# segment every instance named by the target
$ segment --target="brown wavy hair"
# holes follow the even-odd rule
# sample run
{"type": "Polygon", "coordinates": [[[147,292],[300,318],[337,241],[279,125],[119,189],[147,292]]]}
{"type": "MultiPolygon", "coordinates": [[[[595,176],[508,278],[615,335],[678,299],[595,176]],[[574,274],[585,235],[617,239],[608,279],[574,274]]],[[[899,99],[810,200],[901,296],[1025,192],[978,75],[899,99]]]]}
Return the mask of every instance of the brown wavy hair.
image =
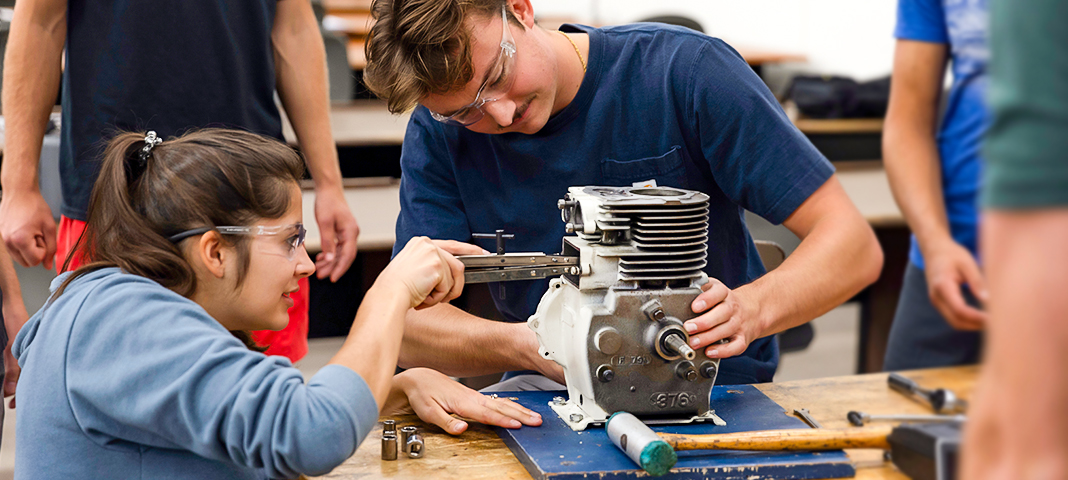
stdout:
{"type": "MultiPolygon", "coordinates": [[[[506,0],[375,0],[370,9],[375,22],[370,31],[365,46],[367,64],[363,76],[364,83],[376,95],[387,100],[388,108],[392,113],[399,113],[413,109],[419,99],[429,94],[444,94],[461,88],[473,78],[474,71],[471,58],[471,34],[464,27],[464,21],[471,13],[491,16],[498,15],[506,0]]],[[[508,16],[511,22],[520,25],[515,16],[508,16]]]]}
{"type": "MultiPolygon", "coordinates": [[[[260,219],[280,218],[288,210],[290,201],[289,189],[304,176],[304,162],[298,153],[278,140],[243,131],[222,129],[201,129],[167,139],[153,148],[145,161],[141,159],[146,132],[125,132],[114,135],[103,154],[100,173],[90,198],[86,228],[64,263],[64,271],[74,255],[79,254],[90,261],[76,270],[61,285],[52,298],[57,298],[74,279],[102,268],[117,267],[125,272],[148,278],[188,299],[197,289],[195,271],[178,246],[167,239],[170,235],[201,227],[228,225],[248,225],[260,219]]],[[[237,283],[242,286],[249,264],[248,238],[242,236],[227,236],[223,239],[236,247],[239,265],[237,283]]],[[[253,345],[246,332],[233,332],[249,345],[253,345]]]]}

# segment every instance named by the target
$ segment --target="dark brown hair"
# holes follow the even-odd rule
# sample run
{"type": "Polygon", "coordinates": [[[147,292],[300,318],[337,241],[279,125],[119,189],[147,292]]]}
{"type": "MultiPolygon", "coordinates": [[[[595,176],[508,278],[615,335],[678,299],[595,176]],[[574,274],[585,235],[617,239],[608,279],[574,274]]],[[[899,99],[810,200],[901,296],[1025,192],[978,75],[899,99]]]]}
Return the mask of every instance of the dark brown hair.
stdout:
{"type": "MultiPolygon", "coordinates": [[[[114,135],[103,154],[100,173],[91,194],[85,231],[72,250],[90,261],[64,281],[52,298],[58,297],[75,278],[102,268],[117,267],[128,273],[146,277],[185,297],[191,296],[196,289],[196,275],[177,244],[168,240],[169,236],[195,228],[228,225],[248,225],[257,220],[279,218],[289,209],[291,187],[303,177],[304,163],[295,151],[277,140],[244,131],[217,129],[202,129],[167,139],[153,148],[145,161],[140,158],[147,133],[127,132],[114,135]]],[[[248,240],[243,236],[227,236],[225,240],[235,246],[239,259],[238,285],[242,285],[249,263],[248,240]]]]}
{"type": "MultiPolygon", "coordinates": [[[[378,96],[387,100],[388,108],[393,113],[404,112],[414,107],[420,98],[428,94],[444,94],[461,88],[473,78],[474,70],[472,65],[470,33],[463,27],[468,14],[498,15],[506,0],[375,0],[370,9],[375,22],[369,33],[365,46],[367,65],[362,79],[369,89],[378,96]]],[[[510,22],[518,23],[514,16],[509,15],[510,22]]]]}

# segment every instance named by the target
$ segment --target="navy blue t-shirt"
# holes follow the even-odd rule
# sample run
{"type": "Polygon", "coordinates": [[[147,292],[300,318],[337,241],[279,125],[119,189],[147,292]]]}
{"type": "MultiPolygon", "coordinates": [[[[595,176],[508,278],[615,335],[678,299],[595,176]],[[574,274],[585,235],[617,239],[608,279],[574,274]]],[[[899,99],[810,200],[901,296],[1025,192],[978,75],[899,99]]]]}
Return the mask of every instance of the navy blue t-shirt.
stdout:
{"type": "MultiPolygon", "coordinates": [[[[471,234],[503,229],[517,237],[507,243],[509,251],[559,252],[565,232],[556,203],[570,186],[593,185],[627,186],[654,178],[658,185],[702,191],[710,195],[709,262],[706,272],[732,288],[747,284],[765,272],[744,222],[743,207],[779,224],[834,173],[830,164],[790,122],[773,96],[740,56],[724,42],[686,29],[650,23],[597,29],[565,24],[564,31],[589,33],[588,69],[576,97],[536,134],[480,134],[434,121],[424,107],[417,108],[410,121],[402,151],[401,205],[394,254],[414,235],[471,242],[471,234]]],[[[743,355],[723,361],[719,383],[771,382],[778,362],[778,347],[773,337],[756,340],[743,355]]],[[[490,288],[498,308],[509,321],[524,321],[534,313],[549,280],[507,283],[506,299],[500,299],[496,288],[490,288]]]]}
{"type": "Polygon", "coordinates": [[[62,215],[84,221],[91,191],[99,172],[99,157],[111,135],[120,130],[155,130],[163,139],[191,128],[216,127],[240,128],[271,137],[282,138],[281,119],[274,101],[275,80],[274,61],[270,37],[278,0],[68,0],[66,66],[63,74],[60,164],[63,199],[62,215]]]}
{"type": "MultiPolygon", "coordinates": [[[[952,62],[953,82],[937,139],[941,166],[943,196],[951,234],[954,240],[967,248],[977,257],[979,209],[978,194],[981,187],[981,169],[980,148],[983,136],[990,122],[990,116],[985,103],[987,84],[987,66],[989,59],[988,34],[988,9],[986,0],[951,1],[947,0],[900,0],[895,38],[949,45],[952,62]]],[[[915,236],[911,238],[910,261],[919,267],[924,269],[924,261],[915,236]]]]}

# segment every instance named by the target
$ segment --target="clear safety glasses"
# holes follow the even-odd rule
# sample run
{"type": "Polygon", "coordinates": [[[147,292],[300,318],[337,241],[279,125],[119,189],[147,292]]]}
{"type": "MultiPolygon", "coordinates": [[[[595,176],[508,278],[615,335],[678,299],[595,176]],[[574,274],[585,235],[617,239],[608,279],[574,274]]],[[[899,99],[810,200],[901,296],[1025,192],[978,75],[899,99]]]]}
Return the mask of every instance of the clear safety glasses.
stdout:
{"type": "Polygon", "coordinates": [[[502,19],[503,31],[499,54],[489,70],[486,80],[480,87],[473,102],[447,116],[431,111],[431,117],[438,121],[455,126],[468,126],[478,122],[485,116],[484,106],[488,103],[493,102],[504,96],[511,88],[515,78],[514,72],[516,49],[516,45],[508,27],[507,6],[502,6],[502,19]]]}
{"type": "Polygon", "coordinates": [[[304,243],[307,232],[302,223],[289,224],[291,225],[273,226],[228,226],[202,227],[185,231],[168,237],[169,241],[176,243],[187,238],[205,233],[212,230],[216,230],[221,234],[231,235],[274,236],[284,234],[292,234],[285,241],[286,250],[283,255],[289,260],[294,260],[297,252],[304,243]]]}

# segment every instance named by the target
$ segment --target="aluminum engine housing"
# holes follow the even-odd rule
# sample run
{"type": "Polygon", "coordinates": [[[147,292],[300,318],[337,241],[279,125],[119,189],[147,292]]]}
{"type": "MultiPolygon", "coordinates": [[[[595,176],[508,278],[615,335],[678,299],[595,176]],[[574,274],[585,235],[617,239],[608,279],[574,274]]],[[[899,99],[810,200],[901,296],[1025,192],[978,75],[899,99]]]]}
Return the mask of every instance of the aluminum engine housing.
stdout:
{"type": "Polygon", "coordinates": [[[702,268],[706,266],[708,231],[708,196],[700,192],[664,187],[586,187],[572,187],[559,204],[568,231],[577,235],[563,238],[563,254],[580,257],[577,271],[553,280],[527,325],[538,335],[541,356],[559,363],[565,370],[569,399],[556,399],[550,406],[575,430],[602,423],[614,412],[626,411],[644,418],[672,423],[707,420],[722,422],[709,407],[709,396],[719,368],[719,360],[706,358],[703,351],[690,351],[683,322],[695,316],[689,306],[708,279],[702,268]]]}

